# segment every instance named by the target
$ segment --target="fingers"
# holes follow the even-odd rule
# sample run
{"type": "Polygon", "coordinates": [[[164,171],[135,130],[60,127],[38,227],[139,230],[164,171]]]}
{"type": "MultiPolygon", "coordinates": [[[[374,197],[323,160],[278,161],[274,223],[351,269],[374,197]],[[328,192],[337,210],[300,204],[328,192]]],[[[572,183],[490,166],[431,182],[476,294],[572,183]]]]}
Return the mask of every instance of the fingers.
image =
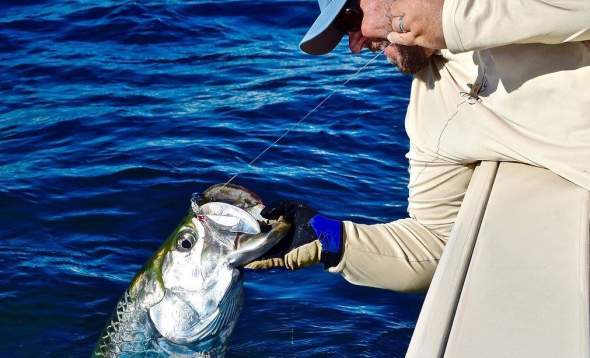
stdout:
{"type": "Polygon", "coordinates": [[[275,220],[279,219],[281,217],[292,223],[296,214],[298,210],[303,209],[308,207],[305,204],[297,201],[285,200],[275,202],[261,211],[260,215],[266,219],[275,220]]]}
{"type": "Polygon", "coordinates": [[[367,39],[377,40],[386,38],[388,31],[392,31],[390,30],[388,25],[387,29],[386,27],[373,27],[370,23],[365,25],[364,23],[362,26],[362,35],[367,39]]]}
{"type": "Polygon", "coordinates": [[[392,3],[391,10],[391,29],[386,38],[392,43],[407,46],[418,46],[430,49],[441,49],[446,47],[442,25],[442,16],[443,0],[415,1],[400,0],[392,3]]]}
{"type": "Polygon", "coordinates": [[[412,46],[419,45],[417,46],[423,45],[418,40],[413,33],[409,32],[405,33],[391,32],[387,37],[388,41],[395,44],[407,46],[412,46]]]}
{"type": "Polygon", "coordinates": [[[423,37],[418,34],[422,34],[422,27],[420,22],[413,21],[413,17],[406,15],[401,15],[392,17],[392,31],[387,36],[388,41],[397,45],[410,46],[424,46],[423,37]]]}
{"type": "Polygon", "coordinates": [[[261,212],[260,215],[266,219],[275,220],[282,216],[286,216],[291,211],[293,211],[289,209],[296,204],[294,202],[286,200],[283,200],[272,203],[270,206],[265,207],[261,212]]]}
{"type": "Polygon", "coordinates": [[[285,255],[284,260],[285,267],[290,270],[293,270],[309,266],[316,264],[320,262],[321,250],[321,245],[318,240],[314,240],[314,241],[296,248],[285,255]]]}
{"type": "Polygon", "coordinates": [[[318,240],[312,242],[297,248],[287,253],[283,258],[275,257],[254,261],[243,267],[247,269],[258,270],[263,270],[277,268],[285,268],[291,270],[298,269],[316,264],[320,262],[321,252],[321,245],[318,240]]]}
{"type": "Polygon", "coordinates": [[[409,18],[405,15],[401,15],[397,16],[393,16],[391,21],[392,31],[395,33],[406,33],[411,31],[411,30],[409,26],[411,22],[409,18]]]}
{"type": "Polygon", "coordinates": [[[262,217],[271,220],[275,220],[279,218],[280,216],[280,212],[279,212],[277,207],[275,207],[273,202],[273,205],[264,207],[261,211],[260,214],[262,217]]]}
{"type": "Polygon", "coordinates": [[[275,268],[285,268],[285,266],[283,258],[274,257],[276,258],[271,258],[260,260],[254,261],[244,266],[244,268],[254,270],[265,270],[275,268]]]}
{"type": "Polygon", "coordinates": [[[364,14],[361,29],[363,36],[368,39],[385,39],[387,33],[391,31],[390,27],[391,25],[389,17],[390,12],[389,10],[390,2],[381,0],[380,1],[370,0],[360,0],[360,6],[364,14]]]}

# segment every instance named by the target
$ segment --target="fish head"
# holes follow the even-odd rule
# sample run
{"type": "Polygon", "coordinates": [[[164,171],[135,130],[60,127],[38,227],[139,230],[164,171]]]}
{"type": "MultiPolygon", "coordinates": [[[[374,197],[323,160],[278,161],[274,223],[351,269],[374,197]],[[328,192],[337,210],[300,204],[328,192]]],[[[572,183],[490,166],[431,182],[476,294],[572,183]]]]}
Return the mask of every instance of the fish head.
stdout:
{"type": "Polygon", "coordinates": [[[144,302],[151,321],[159,334],[173,343],[182,345],[195,344],[216,337],[229,335],[238,317],[242,300],[242,276],[240,267],[262,255],[282,238],[288,231],[289,225],[283,222],[261,223],[259,213],[263,206],[260,200],[246,193],[244,188],[232,186],[231,190],[220,190],[218,195],[211,194],[211,187],[200,197],[200,201],[192,203],[191,208],[183,220],[146,266],[141,279],[136,279],[134,283],[146,298],[144,302]]]}

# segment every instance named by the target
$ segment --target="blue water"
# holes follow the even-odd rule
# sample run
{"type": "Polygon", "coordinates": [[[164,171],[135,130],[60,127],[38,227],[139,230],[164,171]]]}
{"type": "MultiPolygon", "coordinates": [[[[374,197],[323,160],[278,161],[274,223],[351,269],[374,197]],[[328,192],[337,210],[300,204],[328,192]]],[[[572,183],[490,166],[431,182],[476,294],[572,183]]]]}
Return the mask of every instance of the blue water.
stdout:
{"type": "MultiPolygon", "coordinates": [[[[284,197],[306,201],[327,216],[367,223],[386,222],[406,215],[407,165],[404,157],[408,144],[402,125],[411,81],[380,58],[345,88],[339,84],[371,58],[373,54],[350,55],[344,42],[331,54],[321,58],[303,55],[296,46],[317,12],[315,1],[256,0],[252,1],[66,1],[4,0],[0,12],[0,357],[87,356],[130,279],[178,223],[189,204],[189,196],[244,170],[236,182],[258,192],[268,202],[284,197]],[[279,146],[266,154],[254,169],[244,164],[334,89],[339,91],[322,109],[292,131],[279,146]]],[[[230,344],[229,357],[404,356],[423,297],[355,286],[317,267],[293,272],[246,273],[246,304],[230,344]]]]}

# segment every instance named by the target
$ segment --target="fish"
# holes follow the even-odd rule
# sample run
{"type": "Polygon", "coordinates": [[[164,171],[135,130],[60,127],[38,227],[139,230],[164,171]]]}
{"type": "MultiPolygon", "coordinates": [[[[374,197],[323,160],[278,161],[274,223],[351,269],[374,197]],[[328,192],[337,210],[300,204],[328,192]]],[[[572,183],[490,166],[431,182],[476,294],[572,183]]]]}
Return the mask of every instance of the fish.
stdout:
{"type": "Polygon", "coordinates": [[[193,197],[187,214],[170,236],[135,276],[118,302],[114,311],[96,344],[92,357],[223,357],[243,304],[243,266],[261,256],[282,239],[289,232],[290,224],[281,220],[272,221],[264,219],[260,214],[265,205],[256,194],[241,186],[233,184],[218,184],[210,187],[201,194],[193,197]]]}

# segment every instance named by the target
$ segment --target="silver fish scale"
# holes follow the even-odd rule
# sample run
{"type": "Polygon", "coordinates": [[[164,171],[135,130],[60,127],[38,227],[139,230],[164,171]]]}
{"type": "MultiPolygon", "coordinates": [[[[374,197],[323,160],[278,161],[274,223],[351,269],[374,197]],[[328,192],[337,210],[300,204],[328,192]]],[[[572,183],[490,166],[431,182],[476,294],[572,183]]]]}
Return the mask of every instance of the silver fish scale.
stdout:
{"type": "Polygon", "coordinates": [[[147,311],[140,307],[139,303],[131,297],[127,289],[118,303],[115,311],[109,323],[103,332],[98,342],[93,357],[119,357],[123,355],[143,354],[151,350],[149,346],[156,341],[157,335],[150,326],[147,311]]]}

